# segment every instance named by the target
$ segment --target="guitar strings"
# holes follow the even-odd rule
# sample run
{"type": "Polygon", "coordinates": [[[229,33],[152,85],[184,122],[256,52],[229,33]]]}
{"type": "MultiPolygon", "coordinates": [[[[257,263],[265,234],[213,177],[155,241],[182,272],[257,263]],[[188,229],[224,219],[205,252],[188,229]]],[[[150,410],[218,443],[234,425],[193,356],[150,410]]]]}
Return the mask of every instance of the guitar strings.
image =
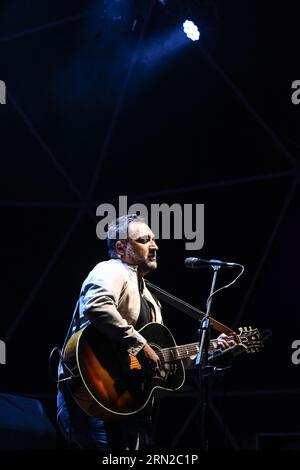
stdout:
{"type": "MultiPolygon", "coordinates": [[[[166,362],[174,360],[179,360],[183,358],[191,356],[198,353],[199,348],[197,343],[191,343],[186,345],[174,346],[157,350],[156,352],[160,359],[166,362]]],[[[247,338],[252,335],[257,336],[256,331],[250,331],[244,332],[238,336],[242,344],[244,344],[242,340],[247,338]]],[[[212,340],[209,346],[209,351],[214,351],[212,350],[219,349],[212,345],[215,340],[212,340]]]]}

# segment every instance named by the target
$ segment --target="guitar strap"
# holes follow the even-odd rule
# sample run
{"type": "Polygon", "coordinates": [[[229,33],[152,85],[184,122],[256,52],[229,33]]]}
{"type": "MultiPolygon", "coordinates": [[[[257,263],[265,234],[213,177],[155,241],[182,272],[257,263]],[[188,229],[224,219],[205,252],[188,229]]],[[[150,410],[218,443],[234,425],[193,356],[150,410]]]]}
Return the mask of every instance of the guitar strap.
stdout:
{"type": "MultiPolygon", "coordinates": [[[[205,315],[204,312],[191,305],[169,293],[163,290],[157,286],[151,283],[147,280],[145,280],[146,285],[150,291],[152,291],[160,300],[164,301],[187,315],[199,321],[202,320],[205,315]]],[[[211,325],[216,331],[230,335],[235,335],[235,333],[232,329],[211,317],[210,316],[210,321],[211,325]]]]}

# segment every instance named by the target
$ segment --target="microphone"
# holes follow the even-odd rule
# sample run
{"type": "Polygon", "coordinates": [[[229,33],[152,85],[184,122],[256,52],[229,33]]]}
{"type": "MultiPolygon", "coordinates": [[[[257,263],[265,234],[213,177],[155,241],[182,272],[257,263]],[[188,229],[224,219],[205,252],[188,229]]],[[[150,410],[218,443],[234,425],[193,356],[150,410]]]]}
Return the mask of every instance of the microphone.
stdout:
{"type": "Polygon", "coordinates": [[[240,264],[231,262],[226,262],[218,260],[213,259],[209,260],[193,257],[190,257],[185,259],[184,263],[185,267],[193,269],[196,269],[209,266],[213,267],[214,266],[218,266],[222,267],[231,268],[238,266],[240,266],[240,264]]]}

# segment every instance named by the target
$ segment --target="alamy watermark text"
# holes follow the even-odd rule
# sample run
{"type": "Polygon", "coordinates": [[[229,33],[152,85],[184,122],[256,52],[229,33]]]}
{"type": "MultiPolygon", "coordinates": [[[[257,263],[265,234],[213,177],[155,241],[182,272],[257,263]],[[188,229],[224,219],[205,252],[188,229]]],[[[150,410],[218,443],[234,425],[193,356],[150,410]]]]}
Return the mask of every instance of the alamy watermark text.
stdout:
{"type": "Polygon", "coordinates": [[[291,346],[295,351],[293,351],[291,358],[293,364],[296,365],[300,364],[300,340],[294,340],[291,346]]]}
{"type": "Polygon", "coordinates": [[[0,340],[0,365],[2,364],[6,364],[6,345],[4,341],[0,340]]]}
{"type": "Polygon", "coordinates": [[[6,104],[6,86],[4,81],[0,80],[0,104],[6,104]]]}
{"type": "Polygon", "coordinates": [[[173,203],[171,206],[165,203],[157,204],[150,204],[150,210],[144,204],[138,203],[132,204],[128,209],[127,202],[127,196],[123,195],[119,197],[119,206],[117,211],[114,205],[107,203],[103,203],[98,206],[96,210],[96,215],[102,218],[97,224],[96,231],[97,237],[102,240],[107,239],[107,227],[110,222],[126,214],[135,214],[140,215],[151,228],[157,239],[182,239],[187,240],[185,246],[187,250],[199,250],[203,247],[204,241],[204,204],[185,204],[173,203]]]}
{"type": "Polygon", "coordinates": [[[295,90],[292,92],[291,99],[292,103],[295,105],[299,105],[300,101],[300,80],[294,80],[291,85],[292,90],[295,90]]]}

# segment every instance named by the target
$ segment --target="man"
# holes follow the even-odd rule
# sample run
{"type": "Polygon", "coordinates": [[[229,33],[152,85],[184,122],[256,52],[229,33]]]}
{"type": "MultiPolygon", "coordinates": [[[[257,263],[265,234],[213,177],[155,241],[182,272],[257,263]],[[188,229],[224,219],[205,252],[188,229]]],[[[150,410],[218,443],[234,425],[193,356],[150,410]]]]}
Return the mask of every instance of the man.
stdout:
{"type": "MultiPolygon", "coordinates": [[[[138,331],[141,327],[150,322],[162,323],[160,304],[147,288],[144,281],[144,276],[157,268],[157,253],[158,249],[154,235],[149,226],[140,218],[135,215],[126,215],[118,219],[109,226],[107,237],[110,260],[98,263],[88,275],[82,286],[79,307],[79,315],[81,319],[88,319],[95,328],[133,356],[137,356],[140,363],[146,363],[154,368],[161,367],[160,358],[138,331]]],[[[66,437],[83,449],[98,449],[104,451],[119,449],[139,449],[147,444],[147,434],[146,430],[148,421],[147,410],[113,424],[107,423],[99,419],[89,416],[79,408],[68,391],[67,385],[62,382],[59,386],[58,401],[58,424],[66,437]]],[[[218,339],[219,346],[223,348],[230,346],[230,339],[222,334],[218,339]]],[[[60,368],[60,378],[64,376],[60,368]]],[[[76,331],[74,326],[72,332],[76,331]]]]}

